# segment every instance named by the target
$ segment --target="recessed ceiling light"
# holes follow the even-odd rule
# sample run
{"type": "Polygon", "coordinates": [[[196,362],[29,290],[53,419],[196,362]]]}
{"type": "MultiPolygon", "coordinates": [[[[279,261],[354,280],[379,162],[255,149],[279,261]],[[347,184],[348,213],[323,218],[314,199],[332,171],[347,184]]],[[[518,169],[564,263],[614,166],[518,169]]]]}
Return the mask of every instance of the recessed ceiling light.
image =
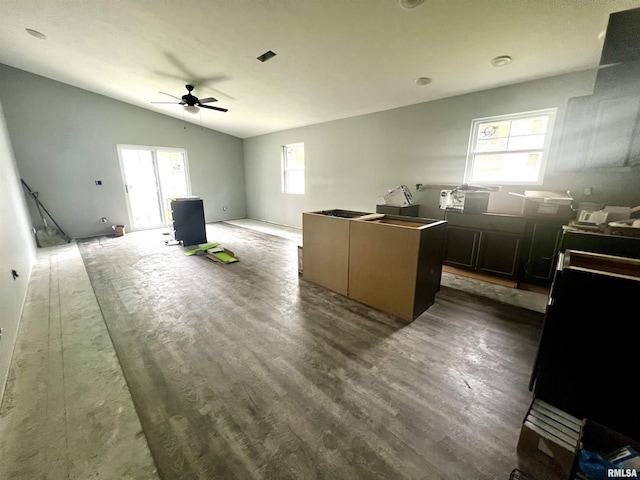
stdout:
{"type": "Polygon", "coordinates": [[[493,58],[490,62],[492,66],[499,67],[504,66],[508,64],[513,60],[510,56],[505,55],[503,56],[498,56],[493,58]]]}
{"type": "Polygon", "coordinates": [[[411,9],[416,7],[424,3],[424,0],[399,0],[400,5],[404,8],[407,9],[411,9]]]}
{"type": "Polygon", "coordinates": [[[414,83],[417,85],[422,86],[430,84],[432,81],[432,79],[427,77],[419,77],[414,80],[414,83]]]}
{"type": "Polygon", "coordinates": [[[42,33],[36,30],[28,28],[25,28],[26,32],[28,33],[32,36],[38,39],[44,40],[48,37],[42,33]]]}

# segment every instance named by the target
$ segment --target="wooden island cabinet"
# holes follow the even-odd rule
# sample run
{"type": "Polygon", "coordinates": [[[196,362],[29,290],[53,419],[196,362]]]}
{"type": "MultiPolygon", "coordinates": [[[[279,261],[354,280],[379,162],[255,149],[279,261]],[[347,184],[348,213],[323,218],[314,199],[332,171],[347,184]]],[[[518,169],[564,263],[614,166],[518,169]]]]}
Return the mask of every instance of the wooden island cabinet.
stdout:
{"type": "Polygon", "coordinates": [[[303,279],[323,286],[362,303],[397,316],[411,322],[433,304],[440,284],[446,221],[409,217],[384,215],[380,218],[358,219],[369,214],[342,210],[303,213],[303,279]]]}
{"type": "Polygon", "coordinates": [[[434,303],[436,294],[440,287],[443,249],[446,221],[419,219],[409,221],[400,217],[385,217],[374,221],[352,221],[350,227],[349,284],[349,297],[409,321],[414,320],[434,303]]]}

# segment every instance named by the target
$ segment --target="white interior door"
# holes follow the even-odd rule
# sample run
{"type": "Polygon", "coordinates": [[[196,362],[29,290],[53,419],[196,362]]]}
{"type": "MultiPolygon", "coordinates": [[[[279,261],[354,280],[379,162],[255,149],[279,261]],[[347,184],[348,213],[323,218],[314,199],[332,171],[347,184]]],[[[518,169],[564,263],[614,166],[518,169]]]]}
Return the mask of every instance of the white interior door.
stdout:
{"type": "Polygon", "coordinates": [[[118,146],[119,155],[123,177],[131,230],[158,228],[167,224],[168,216],[168,198],[178,196],[189,195],[190,191],[187,168],[186,156],[184,150],[178,149],[167,149],[148,147],[126,146],[118,146]]]}

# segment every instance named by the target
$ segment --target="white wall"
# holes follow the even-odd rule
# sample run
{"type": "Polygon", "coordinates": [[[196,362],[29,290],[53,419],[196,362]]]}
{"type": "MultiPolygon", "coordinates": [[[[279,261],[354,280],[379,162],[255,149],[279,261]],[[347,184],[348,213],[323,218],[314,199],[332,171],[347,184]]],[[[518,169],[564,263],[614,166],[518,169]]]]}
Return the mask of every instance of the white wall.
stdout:
{"type": "MultiPolygon", "coordinates": [[[[129,222],[116,144],[123,144],[186,148],[193,194],[203,197],[207,222],[246,217],[242,140],[238,138],[188,123],[0,64],[0,95],[3,99],[7,124],[17,163],[22,176],[32,189],[39,192],[41,201],[66,233],[73,238],[92,236],[112,232],[110,225],[129,222]],[[103,186],[95,186],[95,180],[102,180],[103,186]],[[101,222],[101,217],[107,217],[107,224],[101,222]]],[[[37,226],[41,223],[35,211],[30,214],[37,226]]]]}
{"type": "MultiPolygon", "coordinates": [[[[460,185],[463,181],[471,122],[475,118],[557,107],[558,111],[545,184],[529,189],[570,189],[578,194],[587,186],[613,202],[640,200],[638,189],[639,175],[625,173],[553,175],[553,167],[568,97],[593,94],[595,71],[584,71],[420,104],[412,106],[245,139],[244,150],[248,217],[294,226],[301,226],[301,212],[323,209],[340,208],[372,212],[386,189],[405,183],[411,189],[422,216],[440,219],[442,214],[438,209],[438,189],[415,192],[415,183],[460,185]],[[305,142],[307,192],[301,196],[281,194],[280,149],[282,144],[305,142]]],[[[492,203],[504,211],[516,208],[508,191],[521,191],[525,189],[505,187],[503,193],[493,196],[492,203]]]]}
{"type": "Polygon", "coordinates": [[[36,247],[34,237],[30,230],[30,223],[19,177],[6,125],[2,104],[0,102],[0,191],[1,195],[0,208],[0,326],[4,330],[0,344],[0,403],[2,398],[15,342],[17,331],[33,263],[36,255],[36,247]],[[13,280],[12,270],[16,271],[20,277],[13,280]]]}

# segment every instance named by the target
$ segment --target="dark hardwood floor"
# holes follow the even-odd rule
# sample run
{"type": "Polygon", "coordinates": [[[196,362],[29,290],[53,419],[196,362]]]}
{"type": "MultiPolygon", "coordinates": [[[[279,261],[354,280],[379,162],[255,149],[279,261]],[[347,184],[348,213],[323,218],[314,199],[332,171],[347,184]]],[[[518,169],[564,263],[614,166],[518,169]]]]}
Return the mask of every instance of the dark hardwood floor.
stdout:
{"type": "Polygon", "coordinates": [[[541,329],[542,315],[443,287],[433,306],[409,324],[300,279],[297,272],[297,242],[223,223],[207,225],[208,241],[216,241],[237,254],[239,263],[220,265],[202,256],[185,256],[181,246],[166,246],[160,231],[128,233],[123,237],[78,241],[79,248],[116,350],[159,473],[163,479],[508,479],[510,471],[520,465],[516,449],[520,426],[532,397],[527,387],[541,329]]]}

